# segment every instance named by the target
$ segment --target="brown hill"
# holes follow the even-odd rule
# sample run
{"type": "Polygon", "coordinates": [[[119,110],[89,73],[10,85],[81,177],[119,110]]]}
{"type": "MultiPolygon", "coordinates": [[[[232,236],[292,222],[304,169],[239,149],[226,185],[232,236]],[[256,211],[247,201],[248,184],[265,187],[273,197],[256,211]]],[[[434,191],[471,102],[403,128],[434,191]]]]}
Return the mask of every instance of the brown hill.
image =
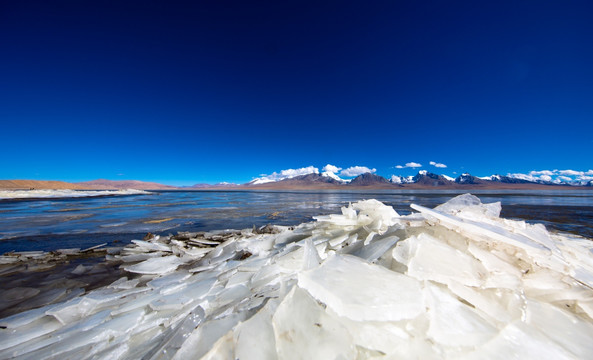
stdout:
{"type": "Polygon", "coordinates": [[[33,180],[0,180],[0,189],[14,190],[31,189],[33,188],[36,189],[83,189],[82,187],[76,184],[60,181],[33,180]]]}
{"type": "Polygon", "coordinates": [[[378,175],[370,173],[365,173],[358,176],[348,183],[347,182],[347,186],[386,186],[384,185],[391,186],[396,186],[392,184],[388,180],[378,175]]]}
{"type": "Polygon", "coordinates": [[[421,186],[442,187],[450,186],[454,182],[448,180],[441,175],[434,174],[426,171],[420,171],[417,175],[413,177],[414,184],[421,186]]]}
{"type": "Polygon", "coordinates": [[[313,173],[311,174],[303,175],[281,180],[276,182],[272,182],[261,184],[254,184],[248,183],[241,186],[252,189],[266,189],[289,190],[323,189],[330,189],[342,187],[341,183],[334,179],[313,173]]]}
{"type": "Polygon", "coordinates": [[[146,182],[134,180],[115,180],[100,179],[91,181],[75,183],[80,187],[78,188],[97,190],[129,189],[146,190],[174,190],[179,188],[173,186],[167,185],[151,182],[146,182]]]}

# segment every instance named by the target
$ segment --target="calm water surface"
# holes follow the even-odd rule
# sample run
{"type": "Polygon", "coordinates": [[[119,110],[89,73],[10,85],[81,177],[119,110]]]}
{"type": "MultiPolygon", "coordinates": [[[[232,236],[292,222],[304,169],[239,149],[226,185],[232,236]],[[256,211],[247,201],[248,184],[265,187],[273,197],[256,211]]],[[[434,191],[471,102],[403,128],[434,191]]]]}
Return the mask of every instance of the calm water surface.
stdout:
{"type": "MultiPolygon", "coordinates": [[[[463,192],[444,190],[439,191],[380,190],[376,191],[314,191],[310,192],[234,191],[161,191],[146,195],[118,196],[86,198],[21,200],[0,200],[0,252],[34,250],[53,250],[61,248],[83,248],[107,242],[111,245],[125,244],[134,239],[142,238],[146,233],[167,234],[179,231],[205,231],[219,229],[239,229],[268,224],[295,225],[312,220],[312,216],[339,212],[340,207],[359,200],[374,198],[391,206],[400,214],[407,214],[411,212],[409,205],[413,203],[433,207],[463,192]]],[[[593,239],[593,191],[474,191],[484,202],[502,201],[502,217],[543,223],[549,230],[571,232],[593,239]]]]}

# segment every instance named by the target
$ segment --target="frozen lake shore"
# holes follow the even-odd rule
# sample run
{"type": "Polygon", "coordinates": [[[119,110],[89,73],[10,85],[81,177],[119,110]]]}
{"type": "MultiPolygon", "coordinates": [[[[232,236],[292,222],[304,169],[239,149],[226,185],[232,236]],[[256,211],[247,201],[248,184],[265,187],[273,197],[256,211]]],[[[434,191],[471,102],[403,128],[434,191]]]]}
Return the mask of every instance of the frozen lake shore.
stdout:
{"type": "MultiPolygon", "coordinates": [[[[177,359],[196,358],[261,359],[292,358],[297,359],[362,358],[590,358],[593,354],[590,344],[593,339],[593,241],[570,234],[550,234],[543,225],[499,218],[501,203],[482,204],[476,196],[461,195],[433,209],[413,204],[414,213],[404,216],[376,200],[361,201],[341,209],[341,214],[324,215],[295,227],[272,226],[266,228],[146,237],[122,248],[106,249],[104,266],[121,271],[117,280],[83,293],[70,285],[54,287],[55,294],[45,294],[48,304],[0,320],[0,358],[42,359],[46,358],[177,359]]],[[[36,289],[9,294],[22,307],[36,289]]],[[[70,270],[89,276],[99,269],[82,265],[70,270]]],[[[26,258],[14,260],[4,259],[6,266],[16,266],[26,258]]]]}

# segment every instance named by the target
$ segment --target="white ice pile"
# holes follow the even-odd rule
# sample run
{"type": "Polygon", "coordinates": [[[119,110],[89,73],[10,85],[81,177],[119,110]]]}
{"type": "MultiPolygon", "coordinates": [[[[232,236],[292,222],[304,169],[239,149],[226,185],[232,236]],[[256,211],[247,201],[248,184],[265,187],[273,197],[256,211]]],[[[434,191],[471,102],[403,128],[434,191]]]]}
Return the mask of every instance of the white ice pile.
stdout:
{"type": "Polygon", "coordinates": [[[542,226],[499,218],[500,203],[483,204],[475,197],[466,193],[434,209],[413,205],[418,212],[404,217],[376,200],[365,200],[342,208],[342,214],[323,216],[294,228],[276,228],[268,233],[246,230],[223,238],[214,233],[199,237],[156,237],[146,241],[137,241],[109,261],[121,261],[128,275],[107,286],[67,301],[35,309],[0,320],[0,358],[34,359],[272,359],[527,359],[593,359],[593,244],[590,240],[567,234],[551,234],[542,226]]]}
{"type": "Polygon", "coordinates": [[[104,196],[127,195],[149,194],[149,192],[142,190],[131,189],[113,190],[94,190],[90,191],[76,190],[70,190],[66,189],[62,190],[57,189],[53,190],[48,189],[44,190],[38,189],[40,190],[0,190],[0,199],[15,199],[38,198],[61,198],[84,197],[104,196]]]}

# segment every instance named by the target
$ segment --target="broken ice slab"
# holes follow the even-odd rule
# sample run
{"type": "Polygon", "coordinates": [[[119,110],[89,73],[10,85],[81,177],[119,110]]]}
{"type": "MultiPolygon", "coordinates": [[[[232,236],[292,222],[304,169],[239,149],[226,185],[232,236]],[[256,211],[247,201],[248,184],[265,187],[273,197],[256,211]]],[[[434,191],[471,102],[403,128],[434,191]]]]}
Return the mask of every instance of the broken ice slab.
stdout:
{"type": "Polygon", "coordinates": [[[385,238],[374,241],[363,247],[359,250],[351,253],[350,254],[361,258],[365,260],[370,262],[374,262],[385,253],[394,246],[399,239],[397,236],[390,236],[385,238]]]}
{"type": "Polygon", "coordinates": [[[505,289],[481,289],[468,286],[455,282],[450,282],[448,285],[449,290],[460,299],[473,306],[478,314],[491,323],[497,325],[509,323],[524,316],[525,306],[525,295],[520,291],[516,291],[505,289]]]}
{"type": "Polygon", "coordinates": [[[260,310],[253,316],[244,322],[240,323],[233,331],[235,352],[235,358],[245,360],[272,360],[277,358],[274,331],[272,324],[272,317],[278,305],[275,300],[270,299],[261,310],[260,310]]]}
{"type": "Polygon", "coordinates": [[[518,320],[507,325],[491,340],[460,358],[466,360],[478,360],[487,359],[510,360],[537,359],[578,359],[578,358],[556,343],[551,341],[537,329],[524,324],[522,321],[518,320]]]}
{"type": "Polygon", "coordinates": [[[315,298],[325,304],[339,315],[358,321],[394,321],[413,318],[424,311],[423,295],[420,282],[407,276],[393,272],[377,265],[370,264],[359,258],[348,255],[334,255],[317,268],[298,274],[298,286],[306,290],[315,298]]]}
{"type": "Polygon", "coordinates": [[[151,242],[140,240],[132,240],[132,244],[133,243],[137,246],[144,251],[158,251],[171,252],[171,248],[168,246],[164,244],[155,241],[151,242]]]}
{"type": "Polygon", "coordinates": [[[108,287],[118,289],[130,289],[135,287],[139,284],[139,280],[137,279],[128,280],[128,278],[127,277],[123,277],[113,282],[112,284],[108,285],[108,287]]]}
{"type": "Polygon", "coordinates": [[[525,250],[532,254],[537,253],[541,255],[551,255],[550,249],[542,244],[534,241],[522,235],[511,232],[501,226],[497,226],[490,224],[473,221],[457,217],[437,211],[429,209],[419,205],[411,204],[412,209],[431,216],[441,221],[442,225],[457,231],[463,232],[474,238],[489,241],[499,241],[525,250]]]}
{"type": "Polygon", "coordinates": [[[194,238],[196,239],[191,239],[187,240],[188,242],[189,243],[199,245],[208,245],[208,246],[212,245],[216,246],[221,244],[221,242],[219,241],[210,240],[206,239],[194,238]]]}
{"type": "Polygon", "coordinates": [[[472,308],[462,303],[449,293],[435,285],[431,285],[427,282],[425,290],[427,301],[430,323],[427,334],[439,344],[447,346],[479,346],[494,337],[498,332],[496,328],[485,319],[477,314],[472,308]]]}
{"type": "Polygon", "coordinates": [[[174,273],[169,274],[158,277],[148,282],[146,285],[154,289],[160,289],[167,285],[174,283],[179,283],[188,278],[191,274],[187,272],[183,271],[179,271],[174,273]]]}
{"type": "Polygon", "coordinates": [[[223,318],[209,321],[204,323],[190,334],[189,333],[187,339],[172,358],[177,360],[188,359],[198,359],[208,352],[216,341],[237,325],[241,321],[245,320],[247,313],[240,313],[238,314],[232,314],[223,318]]]}
{"type": "Polygon", "coordinates": [[[183,262],[179,257],[172,255],[168,256],[151,258],[134,265],[125,266],[124,270],[135,273],[144,274],[165,274],[173,271],[177,269],[183,262]]]}
{"type": "Polygon", "coordinates": [[[419,280],[431,280],[446,284],[451,281],[455,281],[470,286],[478,286],[482,285],[487,275],[486,269],[474,258],[426,234],[420,234],[416,239],[415,250],[407,264],[409,275],[419,280]]]}
{"type": "Polygon", "coordinates": [[[303,254],[303,261],[302,270],[308,270],[318,266],[321,262],[321,259],[317,250],[313,243],[312,239],[310,238],[305,239],[304,243],[303,254]]]}
{"type": "MultiPolygon", "coordinates": [[[[105,310],[94,314],[86,318],[79,322],[75,322],[68,324],[45,336],[37,338],[34,344],[27,342],[23,343],[18,346],[10,348],[10,352],[12,356],[17,356],[47,347],[59,341],[67,342],[72,336],[81,331],[86,331],[95,327],[107,320],[109,316],[109,310],[105,310]]],[[[4,354],[0,353],[0,359],[4,354]]]]}
{"type": "Polygon", "coordinates": [[[25,325],[12,329],[11,328],[5,329],[0,329],[0,334],[3,334],[0,338],[0,350],[8,349],[9,348],[36,338],[54,331],[62,327],[61,323],[52,317],[44,316],[33,321],[25,325]]]}
{"type": "Polygon", "coordinates": [[[81,252],[89,252],[94,250],[97,249],[101,248],[107,245],[107,243],[104,243],[97,245],[81,250],[81,252]]]}
{"type": "Polygon", "coordinates": [[[497,218],[500,216],[501,208],[501,203],[497,202],[488,204],[482,204],[479,198],[470,194],[463,194],[450,199],[445,203],[438,206],[433,210],[470,219],[480,220],[491,218],[497,218]]]}
{"type": "Polygon", "coordinates": [[[351,338],[346,328],[335,319],[328,315],[322,306],[317,303],[307,292],[295,286],[277,308],[272,320],[278,359],[356,359],[356,351],[351,338]]]}
{"type": "Polygon", "coordinates": [[[180,250],[191,257],[198,258],[202,257],[207,254],[214,249],[212,248],[203,248],[193,247],[189,248],[181,247],[180,250]]]}
{"type": "Polygon", "coordinates": [[[590,323],[568,312],[564,309],[548,304],[537,301],[528,301],[526,309],[526,323],[535,329],[545,329],[545,336],[557,344],[571,353],[577,358],[582,359],[589,359],[593,358],[593,346],[591,346],[591,338],[593,335],[593,325],[590,323]]]}
{"type": "Polygon", "coordinates": [[[151,351],[142,358],[153,360],[166,360],[171,359],[183,344],[189,334],[202,322],[204,315],[203,310],[198,306],[185,315],[183,319],[175,326],[168,329],[164,335],[151,351]]]}
{"type": "Polygon", "coordinates": [[[181,286],[176,289],[178,291],[170,291],[165,295],[161,293],[157,296],[153,295],[154,299],[150,301],[149,305],[153,310],[178,309],[191,303],[196,302],[205,297],[211,290],[216,281],[216,277],[205,278],[207,277],[200,277],[200,280],[186,283],[180,283],[181,286]]]}
{"type": "Polygon", "coordinates": [[[19,258],[15,256],[1,255],[0,256],[0,265],[11,264],[19,262],[19,258]]]}
{"type": "Polygon", "coordinates": [[[119,256],[118,254],[115,258],[124,262],[127,263],[143,261],[152,258],[156,258],[160,257],[164,255],[162,252],[156,252],[146,253],[143,252],[139,253],[135,253],[123,255],[119,256]]]}
{"type": "Polygon", "coordinates": [[[5,318],[0,320],[0,327],[4,329],[14,329],[23,326],[40,319],[46,315],[47,308],[39,308],[22,312],[5,318]]]}

